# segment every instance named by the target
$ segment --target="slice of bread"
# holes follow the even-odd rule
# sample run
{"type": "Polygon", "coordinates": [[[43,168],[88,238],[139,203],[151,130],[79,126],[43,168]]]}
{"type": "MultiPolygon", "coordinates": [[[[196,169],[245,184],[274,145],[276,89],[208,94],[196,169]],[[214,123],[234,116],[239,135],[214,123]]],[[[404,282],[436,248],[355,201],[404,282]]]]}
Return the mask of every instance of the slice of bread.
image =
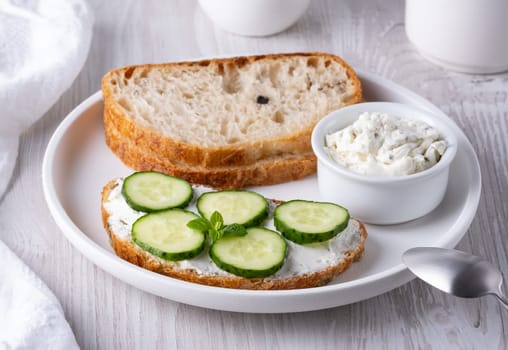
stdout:
{"type": "MultiPolygon", "coordinates": [[[[338,239],[324,249],[336,249],[337,257],[317,270],[299,271],[298,267],[304,268],[306,262],[294,261],[298,256],[293,249],[321,249],[316,246],[303,247],[288,241],[289,249],[286,261],[281,270],[274,275],[267,278],[245,278],[232,275],[217,268],[211,261],[205,251],[198,259],[215,268],[208,271],[202,271],[185,261],[179,262],[165,261],[145,251],[139,247],[131,240],[129,219],[123,218],[119,219],[108,204],[113,196],[118,195],[122,183],[117,180],[111,180],[102,190],[102,218],[104,226],[109,236],[111,245],[118,256],[131,263],[157,273],[187,281],[212,286],[242,289],[270,290],[275,289],[293,289],[314,287],[324,285],[328,283],[362,256],[367,235],[367,231],[362,223],[354,219],[350,220],[352,227],[332,240],[338,239]],[[292,263],[291,268],[285,266],[292,263]],[[121,230],[117,227],[120,223],[121,230]]],[[[124,212],[130,208],[125,207],[116,209],[120,212],[124,212]]],[[[272,207],[279,202],[270,200],[272,207]]],[[[318,255],[320,260],[325,259],[322,255],[318,255]]]]}
{"type": "Polygon", "coordinates": [[[111,127],[106,135],[109,146],[125,165],[138,171],[147,171],[152,170],[183,178],[194,184],[204,184],[216,189],[228,189],[243,188],[247,186],[269,185],[284,182],[294,181],[315,172],[316,164],[316,159],[312,151],[296,155],[287,155],[261,160],[253,165],[248,165],[213,167],[194,166],[162,158],[162,156],[150,150],[142,150],[131,141],[123,137],[111,127]]]}
{"type": "MultiPolygon", "coordinates": [[[[255,166],[260,161],[268,160],[280,162],[311,152],[310,137],[313,128],[318,121],[331,111],[362,100],[361,84],[353,70],[340,58],[331,54],[315,53],[295,53],[208,60],[204,61],[132,66],[114,70],[105,75],[102,81],[104,100],[104,126],[108,145],[125,162],[139,171],[138,164],[125,161],[125,153],[119,154],[119,139],[125,140],[140,153],[156,154],[164,162],[180,164],[179,169],[217,168],[247,166],[255,166]]],[[[272,176],[272,183],[287,181],[287,177],[272,176]]],[[[170,169],[175,167],[171,164],[165,167],[170,169]]],[[[254,184],[247,181],[244,185],[254,184]]]]}

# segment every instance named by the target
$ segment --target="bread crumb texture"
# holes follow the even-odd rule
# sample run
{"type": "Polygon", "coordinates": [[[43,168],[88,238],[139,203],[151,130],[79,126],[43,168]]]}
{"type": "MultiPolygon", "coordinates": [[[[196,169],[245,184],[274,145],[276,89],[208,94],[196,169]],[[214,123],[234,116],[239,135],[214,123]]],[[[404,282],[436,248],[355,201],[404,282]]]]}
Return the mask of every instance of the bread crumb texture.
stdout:
{"type": "Polygon", "coordinates": [[[257,56],[171,64],[151,65],[128,67],[110,72],[102,83],[109,86],[111,95],[120,111],[134,122],[157,131],[163,136],[176,140],[207,147],[229,145],[242,142],[280,138],[291,134],[297,129],[310,129],[326,114],[345,105],[357,102],[362,98],[360,84],[353,71],[338,57],[325,54],[293,54],[285,55],[257,56]]]}

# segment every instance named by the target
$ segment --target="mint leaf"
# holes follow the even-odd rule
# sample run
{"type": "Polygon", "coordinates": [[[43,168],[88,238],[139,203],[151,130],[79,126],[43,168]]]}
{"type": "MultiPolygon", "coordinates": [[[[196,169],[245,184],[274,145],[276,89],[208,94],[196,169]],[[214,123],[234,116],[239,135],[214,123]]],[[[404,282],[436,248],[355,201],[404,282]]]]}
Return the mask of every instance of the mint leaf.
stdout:
{"type": "Polygon", "coordinates": [[[191,221],[187,223],[187,227],[196,230],[203,232],[207,232],[209,230],[210,226],[209,222],[206,219],[202,218],[196,218],[198,219],[191,220],[191,221]]]}
{"type": "Polygon", "coordinates": [[[208,232],[211,239],[213,243],[217,241],[222,238],[224,232],[221,230],[216,230],[212,228],[209,232],[208,232]]]}
{"type": "Polygon", "coordinates": [[[213,243],[219,240],[224,236],[243,236],[247,234],[247,232],[243,225],[237,224],[224,225],[222,215],[218,211],[214,211],[211,216],[209,221],[203,217],[192,220],[186,224],[187,226],[192,229],[198,230],[202,232],[206,232],[213,243]]]}
{"type": "Polygon", "coordinates": [[[234,223],[235,224],[225,225],[222,230],[223,232],[223,236],[243,236],[247,234],[247,231],[244,226],[234,223]]]}
{"type": "Polygon", "coordinates": [[[211,227],[217,231],[221,230],[223,226],[223,218],[221,214],[217,211],[214,211],[211,216],[210,219],[210,221],[211,227]]]}

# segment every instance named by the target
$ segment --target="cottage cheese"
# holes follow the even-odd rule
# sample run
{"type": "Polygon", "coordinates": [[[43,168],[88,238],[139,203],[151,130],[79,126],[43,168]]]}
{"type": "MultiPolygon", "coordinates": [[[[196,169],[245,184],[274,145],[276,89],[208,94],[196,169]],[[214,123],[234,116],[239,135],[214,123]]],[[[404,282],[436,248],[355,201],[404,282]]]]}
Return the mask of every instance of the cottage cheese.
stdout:
{"type": "Polygon", "coordinates": [[[326,151],[337,163],[357,173],[375,176],[399,176],[417,173],[429,168],[436,164],[447,149],[447,142],[441,138],[439,131],[422,121],[407,119],[382,113],[366,113],[360,115],[357,121],[348,127],[326,136],[326,151]]]}
{"type": "MultiPolygon", "coordinates": [[[[287,240],[288,248],[288,255],[281,269],[268,278],[281,279],[321,270],[332,265],[336,265],[343,259],[346,252],[355,249],[361,240],[361,229],[357,220],[351,219],[347,228],[340,234],[325,242],[307,245],[300,245],[287,240]]],[[[125,240],[131,240],[131,225],[145,213],[133,210],[126,202],[121,192],[123,180],[119,178],[103,206],[110,215],[107,222],[113,232],[119,237],[125,240]]],[[[192,269],[201,274],[231,276],[232,275],[216,266],[209,257],[207,248],[203,253],[192,259],[173,262],[165,261],[165,263],[172,263],[183,269],[192,269]]],[[[195,196],[187,209],[196,212],[196,197],[208,190],[203,187],[194,187],[195,196]]],[[[265,226],[270,229],[275,230],[272,216],[274,207],[270,206],[270,216],[265,226]]],[[[153,259],[159,259],[153,255],[153,259]]]]}

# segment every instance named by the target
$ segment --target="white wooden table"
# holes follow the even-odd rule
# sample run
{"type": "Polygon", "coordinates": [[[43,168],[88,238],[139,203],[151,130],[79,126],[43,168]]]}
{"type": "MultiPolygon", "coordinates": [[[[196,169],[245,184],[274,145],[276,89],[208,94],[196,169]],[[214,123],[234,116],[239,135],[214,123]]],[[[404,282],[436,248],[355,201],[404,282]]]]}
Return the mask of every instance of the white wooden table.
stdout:
{"type": "Polygon", "coordinates": [[[427,98],[447,113],[466,133],[479,156],[483,178],[482,198],[476,218],[458,248],[490,259],[508,275],[508,75],[471,76],[448,72],[423,60],[406,39],[404,31],[404,0],[314,0],[308,12],[296,26],[281,34],[266,38],[247,38],[228,34],[214,27],[193,0],[108,0],[90,0],[96,16],[92,47],[85,67],[70,89],[46,115],[23,135],[15,176],[7,193],[0,204],[0,238],[46,282],[62,303],[67,318],[82,348],[123,349],[209,349],[508,349],[508,315],[491,296],[476,300],[458,299],[436,291],[416,280],[381,296],[355,304],[327,310],[295,314],[267,315],[230,313],[210,310],[180,304],[145,293],[120,281],[96,267],[71,246],[54,223],[45,204],[41,187],[41,163],[46,144],[58,124],[71,109],[99,88],[102,75],[110,69],[127,64],[178,60],[191,57],[209,57],[222,55],[292,51],[326,51],[341,55],[355,68],[372,72],[392,80],[427,98]]]}

